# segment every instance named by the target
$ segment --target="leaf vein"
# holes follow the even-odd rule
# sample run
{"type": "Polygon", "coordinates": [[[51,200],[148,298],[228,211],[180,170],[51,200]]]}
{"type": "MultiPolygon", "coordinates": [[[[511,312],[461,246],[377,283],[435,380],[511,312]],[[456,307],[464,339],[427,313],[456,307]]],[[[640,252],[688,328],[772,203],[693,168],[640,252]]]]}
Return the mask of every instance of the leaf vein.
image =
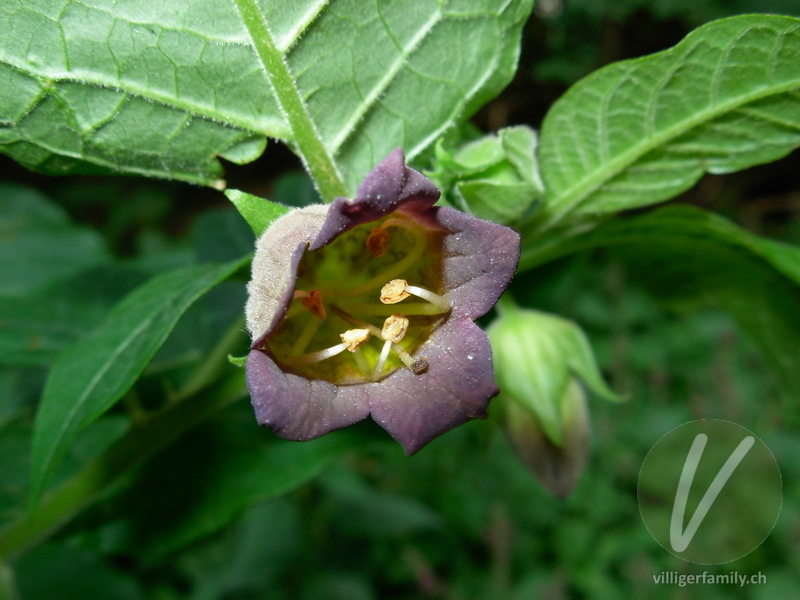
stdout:
{"type": "Polygon", "coordinates": [[[329,143],[329,147],[332,154],[337,154],[346,140],[354,133],[358,124],[379,100],[406,64],[411,55],[416,51],[427,36],[432,32],[434,28],[443,19],[443,14],[440,8],[419,28],[414,36],[398,55],[385,74],[372,88],[345,124],[329,143]]]}
{"type": "Polygon", "coordinates": [[[46,76],[50,82],[86,85],[125,94],[158,104],[168,109],[186,111],[200,118],[251,132],[282,139],[286,139],[289,134],[288,128],[282,120],[268,119],[258,122],[253,119],[227,111],[223,112],[218,110],[179,98],[171,97],[151,89],[143,89],[129,82],[116,82],[112,84],[92,79],[84,74],[79,77],[71,73],[52,73],[47,75],[39,74],[0,57],[0,63],[5,65],[21,73],[40,80],[46,76]]]}

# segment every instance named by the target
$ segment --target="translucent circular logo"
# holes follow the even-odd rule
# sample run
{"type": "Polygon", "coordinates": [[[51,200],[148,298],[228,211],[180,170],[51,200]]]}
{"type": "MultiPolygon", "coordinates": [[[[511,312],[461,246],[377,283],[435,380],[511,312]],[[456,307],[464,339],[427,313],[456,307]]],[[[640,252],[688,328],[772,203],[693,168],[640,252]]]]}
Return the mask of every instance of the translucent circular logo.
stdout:
{"type": "Polygon", "coordinates": [[[735,423],[719,420],[698,420],[681,425],[664,435],[649,452],[640,470],[638,486],[638,502],[645,525],[659,544],[678,557],[691,562],[703,564],[721,564],[741,558],[759,546],[771,532],[780,512],[782,501],[782,479],[776,460],[767,446],[749,430],[735,423]]]}

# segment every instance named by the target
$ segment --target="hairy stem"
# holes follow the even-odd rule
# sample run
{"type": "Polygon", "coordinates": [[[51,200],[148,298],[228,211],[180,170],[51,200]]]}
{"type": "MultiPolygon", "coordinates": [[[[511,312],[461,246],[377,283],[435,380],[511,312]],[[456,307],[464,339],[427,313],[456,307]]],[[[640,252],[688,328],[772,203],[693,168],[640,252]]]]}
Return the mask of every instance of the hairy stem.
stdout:
{"type": "Polygon", "coordinates": [[[236,369],[202,393],[176,403],[142,423],[134,427],[123,437],[97,458],[88,463],[85,467],[47,495],[29,515],[24,515],[0,530],[0,561],[17,555],[49,536],[94,501],[122,475],[132,468],[144,462],[169,445],[187,431],[214,413],[245,395],[244,375],[242,370],[236,369]]]}
{"type": "Polygon", "coordinates": [[[276,46],[256,0],[234,0],[252,40],[255,49],[268,75],[272,87],[279,104],[290,126],[293,141],[297,151],[307,170],[316,184],[321,195],[325,201],[331,201],[334,197],[347,195],[347,191],[332,157],[328,152],[320,138],[282,54],[276,46]]]}

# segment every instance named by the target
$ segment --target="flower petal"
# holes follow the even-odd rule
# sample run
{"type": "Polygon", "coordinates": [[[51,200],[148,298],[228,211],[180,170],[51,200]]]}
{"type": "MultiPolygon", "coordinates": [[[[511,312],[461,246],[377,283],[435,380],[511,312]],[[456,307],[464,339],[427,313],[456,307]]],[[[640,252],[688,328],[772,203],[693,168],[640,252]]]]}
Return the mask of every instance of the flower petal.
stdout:
{"type": "Polygon", "coordinates": [[[453,307],[453,317],[474,319],[488,312],[495,304],[515,273],[520,255],[520,235],[510,228],[477,218],[448,207],[437,208],[437,218],[440,224],[452,232],[444,241],[443,284],[445,295],[453,307]]]}
{"type": "Polygon", "coordinates": [[[362,420],[369,414],[369,406],[363,393],[351,393],[361,386],[337,386],[324,380],[308,379],[282,371],[266,353],[258,350],[250,350],[246,366],[246,380],[258,423],[271,427],[279,437],[294,440],[309,440],[362,420]]]}
{"type": "Polygon", "coordinates": [[[473,418],[484,418],[489,400],[498,393],[494,379],[491,350],[487,335],[469,319],[451,319],[433,333],[431,337],[414,355],[428,359],[429,367],[426,373],[417,375],[402,367],[379,384],[369,384],[371,412],[373,419],[394,437],[404,448],[407,454],[411,455],[437,436],[473,418]]]}
{"type": "Polygon", "coordinates": [[[245,308],[247,327],[252,339],[252,349],[262,344],[265,337],[273,331],[284,317],[293,294],[297,275],[297,268],[308,243],[316,237],[326,217],[328,207],[324,205],[314,205],[292,211],[276,220],[258,240],[252,266],[252,277],[248,287],[248,300],[245,308]]]}
{"type": "Polygon", "coordinates": [[[353,199],[338,197],[333,200],[325,223],[317,237],[310,246],[310,250],[315,250],[324,246],[343,233],[358,225],[377,220],[397,210],[404,212],[423,221],[423,223],[435,229],[439,229],[438,225],[428,214],[440,195],[439,191],[431,181],[418,172],[406,166],[403,151],[398,148],[392,152],[368,174],[359,186],[356,195],[353,199]]]}
{"type": "Polygon", "coordinates": [[[330,206],[318,205],[294,211],[276,221],[258,241],[247,307],[247,324],[254,343],[246,367],[247,382],[258,421],[286,439],[308,440],[361,420],[369,414],[400,443],[408,454],[413,454],[437,436],[470,419],[485,416],[488,401],[498,392],[494,379],[491,348],[487,336],[472,320],[486,313],[494,305],[516,270],[520,248],[519,234],[507,228],[445,207],[433,207],[440,194],[429,179],[405,165],[403,151],[397,148],[368,174],[352,200],[337,197],[330,206]],[[394,212],[403,214],[431,231],[443,232],[442,289],[452,308],[445,322],[413,354],[429,363],[426,371],[401,367],[380,382],[339,385],[286,372],[274,362],[269,352],[258,349],[284,319],[293,295],[299,265],[305,251],[320,249],[353,227],[383,218],[394,212]]]}

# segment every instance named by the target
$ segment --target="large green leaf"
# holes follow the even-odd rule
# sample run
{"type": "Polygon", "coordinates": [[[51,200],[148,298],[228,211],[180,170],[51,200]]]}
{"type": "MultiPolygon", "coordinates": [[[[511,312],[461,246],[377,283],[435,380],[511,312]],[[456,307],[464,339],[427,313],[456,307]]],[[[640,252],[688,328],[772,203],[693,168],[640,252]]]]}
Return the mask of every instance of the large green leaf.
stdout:
{"type": "MultiPolygon", "coordinates": [[[[0,4],[0,149],[26,166],[50,173],[119,171],[221,185],[218,157],[246,163],[261,155],[267,136],[288,139],[290,130],[272,94],[268,78],[232,1],[202,0],[10,0],[0,4]]],[[[327,151],[337,158],[350,188],[392,148],[402,145],[413,159],[455,121],[469,116],[510,81],[517,63],[520,30],[530,11],[533,0],[459,0],[416,0],[412,9],[404,2],[343,0],[263,1],[260,5],[277,48],[283,52],[306,107],[327,151]]]]}
{"type": "Polygon", "coordinates": [[[762,347],[783,379],[787,389],[800,393],[800,381],[796,375],[800,370],[800,310],[800,247],[761,238],[738,227],[720,216],[687,206],[673,206],[635,217],[610,221],[589,233],[566,240],[523,258],[526,267],[567,254],[599,247],[614,248],[618,256],[633,270],[636,280],[645,284],[660,299],[679,306],[715,305],[727,310],[762,347]]]}
{"type": "Polygon", "coordinates": [[[554,224],[568,214],[606,213],[654,203],[670,198],[692,186],[705,172],[726,173],[778,159],[800,145],[800,19],[779,16],[751,15],[719,20],[697,29],[672,49],[643,58],[612,64],[576,84],[551,108],[543,124],[540,148],[541,169],[546,189],[546,201],[537,223],[540,228],[554,224]]]}
{"type": "Polygon", "coordinates": [[[144,279],[142,274],[134,270],[115,265],[104,265],[83,272],[22,298],[0,298],[0,364],[23,366],[46,366],[51,364],[62,350],[97,326],[112,306],[144,279]]]}
{"type": "Polygon", "coordinates": [[[650,240],[655,244],[663,240],[697,240],[737,247],[766,261],[774,268],[800,286],[800,247],[764,238],[751,233],[719,215],[686,205],[676,205],[661,208],[649,213],[631,218],[612,220],[597,226],[591,231],[553,241],[540,247],[530,246],[529,251],[522,253],[521,268],[528,269],[568,254],[600,247],[634,244],[645,244],[650,240]]]}
{"type": "Polygon", "coordinates": [[[48,378],[35,425],[32,456],[31,497],[36,500],[43,490],[55,465],[80,428],[95,419],[114,404],[128,390],[163,343],[179,318],[197,298],[240,268],[245,261],[238,260],[221,265],[213,264],[186,268],[160,275],[135,290],[114,309],[101,326],[62,353],[56,362],[48,378]]]}
{"type": "Polygon", "coordinates": [[[186,435],[160,455],[158,459],[145,466],[136,482],[107,507],[108,519],[116,526],[125,522],[123,529],[126,533],[116,541],[128,551],[157,560],[164,555],[225,527],[250,506],[293,490],[317,475],[332,461],[353,445],[352,433],[343,431],[301,444],[277,439],[262,428],[255,426],[252,410],[248,403],[242,403],[186,435]],[[198,448],[203,448],[201,460],[198,454],[198,448]]]}

